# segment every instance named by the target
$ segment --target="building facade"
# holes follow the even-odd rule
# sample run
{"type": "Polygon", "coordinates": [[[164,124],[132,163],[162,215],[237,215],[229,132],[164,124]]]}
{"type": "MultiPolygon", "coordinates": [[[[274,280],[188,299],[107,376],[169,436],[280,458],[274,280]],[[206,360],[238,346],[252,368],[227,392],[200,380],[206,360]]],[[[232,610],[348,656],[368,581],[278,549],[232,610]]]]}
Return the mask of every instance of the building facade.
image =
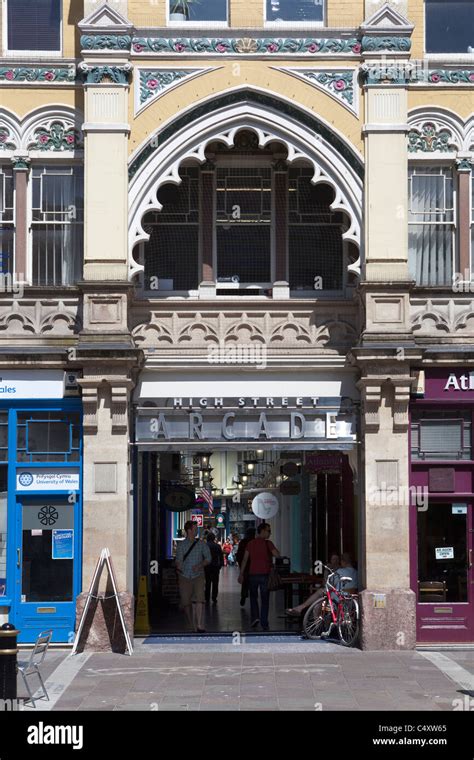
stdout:
{"type": "Polygon", "coordinates": [[[474,641],[473,498],[474,313],[472,308],[474,107],[473,7],[471,0],[451,4],[430,0],[291,0],[176,2],[42,0],[3,2],[0,74],[0,226],[2,281],[0,315],[2,498],[0,505],[0,615],[16,624],[27,642],[45,627],[54,627],[56,641],[72,640],[76,614],[103,547],[110,548],[119,587],[132,610],[140,574],[150,576],[151,562],[165,562],[182,516],[193,511],[179,482],[202,486],[205,457],[211,456],[221,506],[240,521],[239,497],[265,487],[279,493],[279,513],[274,519],[277,541],[297,571],[309,572],[332,551],[353,553],[359,566],[363,648],[413,648],[417,641],[474,641]],[[235,482],[239,467],[249,481],[235,482]]]}

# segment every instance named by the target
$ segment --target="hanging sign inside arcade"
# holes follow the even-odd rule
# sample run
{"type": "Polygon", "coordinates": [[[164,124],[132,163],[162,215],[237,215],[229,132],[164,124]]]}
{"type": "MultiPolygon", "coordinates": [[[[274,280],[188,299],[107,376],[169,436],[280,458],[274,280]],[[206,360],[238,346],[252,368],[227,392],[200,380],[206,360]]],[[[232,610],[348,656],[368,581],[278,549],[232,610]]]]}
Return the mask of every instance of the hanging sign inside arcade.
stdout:
{"type": "Polygon", "coordinates": [[[277,497],[272,492],[260,492],[252,501],[252,512],[258,517],[265,520],[270,519],[278,513],[279,507],[279,502],[277,497]]]}
{"type": "Polygon", "coordinates": [[[341,408],[341,399],[299,398],[242,398],[236,399],[165,399],[153,409],[142,410],[137,418],[136,433],[138,442],[184,442],[205,440],[218,442],[233,441],[278,441],[340,439],[352,442],[355,438],[355,422],[353,414],[341,408]]]}

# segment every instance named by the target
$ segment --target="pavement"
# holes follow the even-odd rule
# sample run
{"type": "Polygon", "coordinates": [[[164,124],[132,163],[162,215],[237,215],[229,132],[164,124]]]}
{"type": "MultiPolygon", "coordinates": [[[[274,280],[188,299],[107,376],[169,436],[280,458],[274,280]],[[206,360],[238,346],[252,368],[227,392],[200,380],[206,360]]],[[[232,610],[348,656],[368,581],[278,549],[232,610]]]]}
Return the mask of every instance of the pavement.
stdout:
{"type": "MultiPolygon", "coordinates": [[[[133,656],[109,653],[85,653],[72,656],[65,650],[50,650],[41,668],[51,701],[39,700],[36,709],[26,705],[21,708],[31,713],[41,710],[58,711],[265,711],[445,711],[474,710],[474,650],[453,651],[449,650],[366,652],[342,647],[336,641],[315,642],[279,637],[243,637],[239,640],[221,640],[204,636],[200,639],[178,637],[174,640],[135,639],[133,656]]],[[[18,696],[20,700],[27,696],[23,683],[19,679],[18,696]]]]}

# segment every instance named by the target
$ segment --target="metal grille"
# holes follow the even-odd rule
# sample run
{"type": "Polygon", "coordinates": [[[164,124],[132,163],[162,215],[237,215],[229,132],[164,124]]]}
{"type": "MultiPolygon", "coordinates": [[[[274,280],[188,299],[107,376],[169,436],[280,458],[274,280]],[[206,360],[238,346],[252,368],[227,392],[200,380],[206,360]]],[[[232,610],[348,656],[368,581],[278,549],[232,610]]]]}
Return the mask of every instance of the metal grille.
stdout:
{"type": "Polygon", "coordinates": [[[411,440],[412,458],[417,460],[430,459],[471,459],[471,431],[472,423],[470,411],[459,411],[454,412],[438,413],[431,412],[427,413],[412,413],[411,440]]]}
{"type": "Polygon", "coordinates": [[[161,212],[149,212],[144,219],[143,228],[151,237],[144,247],[144,263],[145,267],[144,284],[146,290],[169,291],[189,291],[197,288],[199,281],[199,172],[197,168],[183,168],[180,173],[182,182],[179,186],[168,184],[158,190],[158,199],[162,206],[161,212]]]}
{"type": "Polygon", "coordinates": [[[83,253],[83,168],[78,166],[35,166],[32,173],[32,231],[33,285],[73,285],[82,277],[83,253]]]}
{"type": "Polygon", "coordinates": [[[289,275],[290,288],[294,290],[341,290],[343,286],[343,270],[344,256],[342,235],[345,228],[343,213],[331,211],[330,206],[334,196],[332,189],[326,184],[312,185],[311,180],[314,173],[311,169],[302,168],[289,170],[289,227],[288,231],[289,275]]]}
{"type": "Polygon", "coordinates": [[[13,273],[14,247],[14,211],[13,188],[13,170],[9,168],[0,166],[0,274],[13,273]]]}
{"type": "Polygon", "coordinates": [[[223,167],[216,170],[216,231],[217,253],[217,282],[227,282],[231,281],[250,284],[267,283],[271,282],[271,232],[272,210],[272,180],[270,168],[245,168],[223,167]]]}

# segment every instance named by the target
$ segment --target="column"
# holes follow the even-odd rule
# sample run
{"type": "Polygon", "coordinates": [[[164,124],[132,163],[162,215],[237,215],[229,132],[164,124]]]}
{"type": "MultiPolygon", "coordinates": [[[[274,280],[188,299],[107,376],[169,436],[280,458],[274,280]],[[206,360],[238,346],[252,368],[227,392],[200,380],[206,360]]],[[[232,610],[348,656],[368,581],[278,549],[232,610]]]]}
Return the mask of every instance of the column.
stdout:
{"type": "Polygon", "coordinates": [[[216,274],[214,270],[214,195],[215,165],[213,161],[208,160],[201,167],[200,177],[201,187],[200,225],[201,247],[200,277],[199,294],[200,298],[214,297],[216,294],[216,274]]]}
{"type": "Polygon", "coordinates": [[[286,161],[279,159],[273,163],[274,183],[274,210],[275,218],[274,222],[275,238],[274,242],[275,256],[275,269],[273,289],[273,298],[289,298],[289,284],[287,280],[287,250],[288,228],[288,167],[286,161]]]}
{"type": "Polygon", "coordinates": [[[472,166],[469,153],[469,157],[463,157],[459,154],[457,161],[458,183],[458,235],[459,257],[459,271],[463,280],[466,281],[471,281],[471,237],[470,232],[471,220],[470,216],[471,210],[470,200],[471,192],[471,174],[472,166]]]}
{"type": "Polygon", "coordinates": [[[28,180],[30,164],[30,160],[26,153],[16,153],[12,159],[14,177],[15,199],[15,254],[14,277],[15,281],[19,283],[27,283],[28,279],[28,205],[28,180]]]}

